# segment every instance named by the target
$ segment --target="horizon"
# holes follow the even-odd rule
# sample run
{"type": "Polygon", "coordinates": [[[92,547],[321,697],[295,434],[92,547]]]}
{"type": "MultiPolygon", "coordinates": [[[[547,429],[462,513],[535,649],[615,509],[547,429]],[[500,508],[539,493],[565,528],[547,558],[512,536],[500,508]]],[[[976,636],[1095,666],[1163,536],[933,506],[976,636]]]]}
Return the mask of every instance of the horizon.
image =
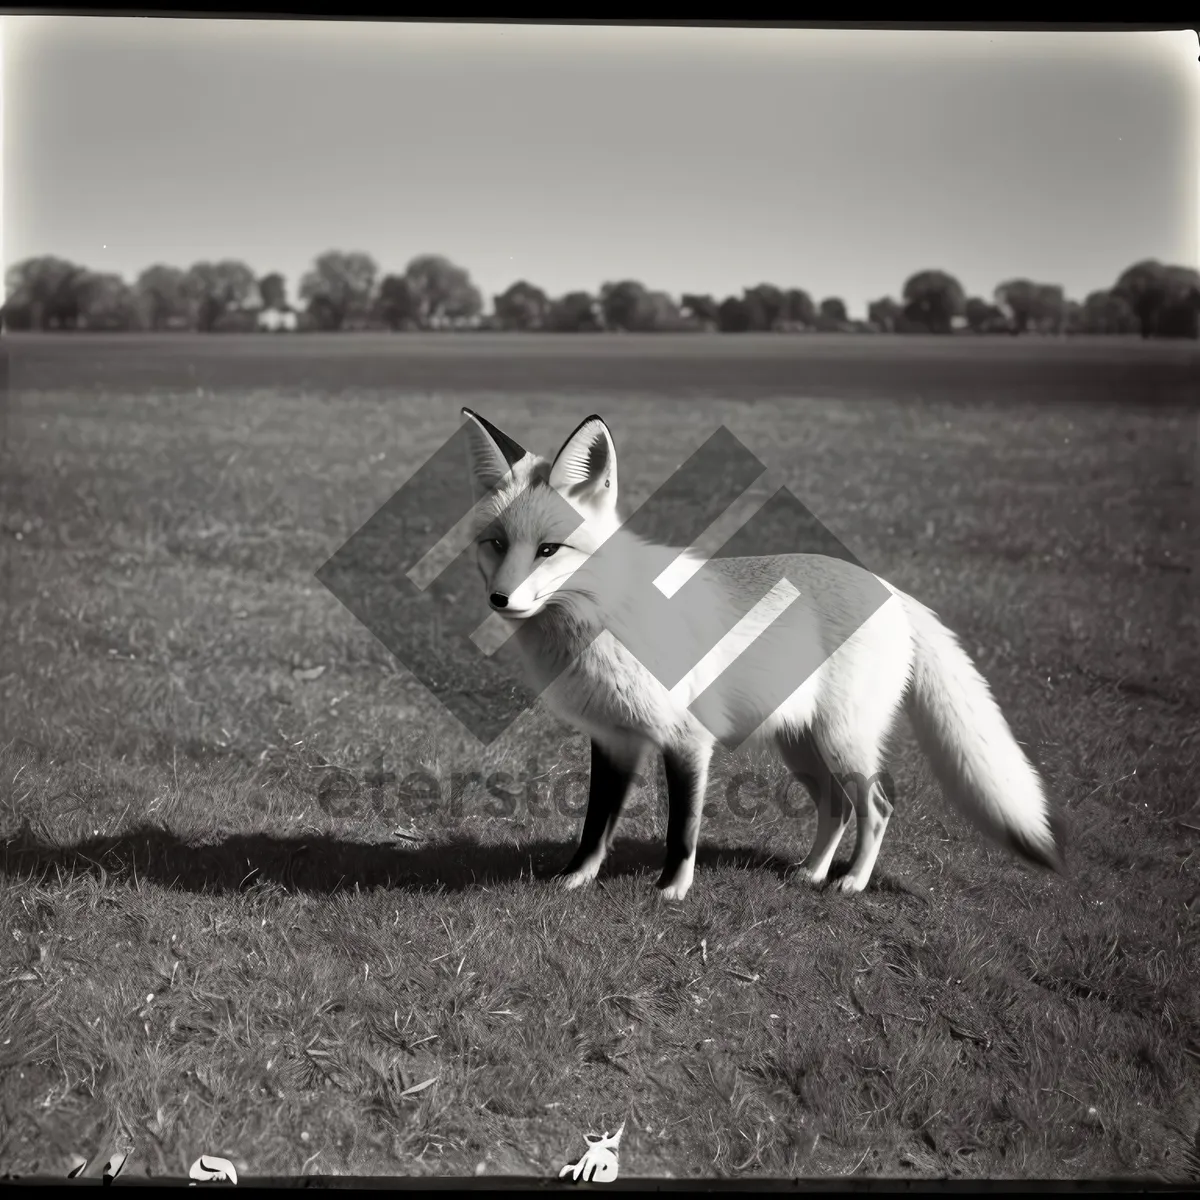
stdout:
{"type": "Polygon", "coordinates": [[[905,279],[921,269],[944,269],[985,300],[1002,280],[1027,276],[1081,300],[1142,258],[1200,267],[1200,102],[1195,33],[1032,33],[370,23],[10,16],[4,18],[4,266],[44,253],[133,280],[146,266],[241,258],[260,277],[278,270],[295,305],[301,276],[324,250],[363,250],[389,275],[420,253],[443,254],[469,272],[490,311],[495,296],[522,278],[554,296],[628,278],[669,294],[737,295],[760,282],[805,289],[815,302],[837,295],[857,319],[871,300],[900,295],[905,279]]]}

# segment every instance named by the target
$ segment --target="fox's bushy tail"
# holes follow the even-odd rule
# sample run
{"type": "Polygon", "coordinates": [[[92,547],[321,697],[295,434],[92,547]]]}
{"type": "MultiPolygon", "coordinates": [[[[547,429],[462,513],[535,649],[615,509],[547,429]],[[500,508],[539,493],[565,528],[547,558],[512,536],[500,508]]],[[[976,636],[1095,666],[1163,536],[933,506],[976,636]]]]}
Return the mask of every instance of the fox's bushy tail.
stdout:
{"type": "Polygon", "coordinates": [[[1027,860],[1053,870],[1063,870],[1063,840],[1061,824],[1047,800],[1041,778],[1017,744],[986,683],[954,636],[929,609],[906,595],[902,598],[913,629],[915,663],[909,711],[916,735],[949,802],[985,833],[1027,860]]]}

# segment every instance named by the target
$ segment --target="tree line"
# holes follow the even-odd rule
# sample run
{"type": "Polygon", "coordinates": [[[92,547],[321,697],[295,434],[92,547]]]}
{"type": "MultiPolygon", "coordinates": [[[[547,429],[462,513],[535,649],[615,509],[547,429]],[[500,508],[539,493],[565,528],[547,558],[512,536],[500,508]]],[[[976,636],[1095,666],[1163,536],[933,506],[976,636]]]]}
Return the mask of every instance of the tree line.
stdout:
{"type": "Polygon", "coordinates": [[[865,320],[851,320],[840,297],[815,300],[805,289],[762,283],[721,299],[703,294],[671,295],[630,279],[604,283],[596,293],[579,290],[557,297],[522,279],[494,297],[490,312],[467,271],[440,254],[417,255],[400,274],[383,274],[370,254],[332,250],[318,256],[299,284],[297,305],[289,302],[284,277],[276,271],[260,277],[246,263],[233,259],[199,262],[185,269],[159,263],[144,269],[133,282],[49,255],[29,258],[10,267],[6,277],[7,299],[0,313],[5,330],[65,331],[70,330],[232,332],[258,329],[263,312],[292,314],[296,329],[319,331],[477,329],[565,332],[841,332],[1023,334],[1140,334],[1143,338],[1200,336],[1200,275],[1193,269],[1144,259],[1123,271],[1110,288],[1093,291],[1080,302],[1065,296],[1063,287],[1018,277],[998,284],[990,299],[967,295],[956,277],[942,270],[920,270],[905,281],[898,299],[884,297],[869,303],[865,320]]]}

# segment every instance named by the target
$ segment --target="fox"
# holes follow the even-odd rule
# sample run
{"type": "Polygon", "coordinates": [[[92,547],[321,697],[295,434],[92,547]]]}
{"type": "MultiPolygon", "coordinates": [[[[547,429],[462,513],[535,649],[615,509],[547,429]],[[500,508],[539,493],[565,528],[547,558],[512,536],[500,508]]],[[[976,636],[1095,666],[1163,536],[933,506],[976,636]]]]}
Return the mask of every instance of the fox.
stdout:
{"type": "Polygon", "coordinates": [[[521,672],[558,717],[590,739],[590,785],[578,847],[556,877],[569,890],[594,881],[612,848],[619,817],[646,754],[661,754],[667,782],[666,854],[657,886],[664,900],[681,902],[692,888],[709,767],[718,743],[772,747],[816,806],[816,831],[807,855],[795,866],[803,879],[850,894],[863,892],[872,876],[896,798],[879,773],[887,741],[902,707],[947,801],[989,838],[1029,864],[1063,872],[1064,830],[1039,774],[1019,746],[983,678],[954,635],[930,609],[855,563],[816,553],[706,559],[689,548],[659,544],[630,529],[618,512],[618,463],[613,435],[600,415],[583,419],[551,460],[534,454],[474,411],[463,407],[473,489],[475,554],[492,622],[513,642],[521,672]],[[647,593],[646,580],[668,587],[687,576],[688,602],[663,614],[647,593]],[[830,880],[830,865],[853,813],[857,830],[848,870],[830,880]],[[675,658],[677,682],[670,687],[644,662],[647,646],[675,658]],[[867,584],[883,598],[862,622],[853,598],[867,584]],[[779,670],[796,659],[795,689],[778,696],[779,670]],[[772,589],[784,573],[791,584],[772,589]]]}

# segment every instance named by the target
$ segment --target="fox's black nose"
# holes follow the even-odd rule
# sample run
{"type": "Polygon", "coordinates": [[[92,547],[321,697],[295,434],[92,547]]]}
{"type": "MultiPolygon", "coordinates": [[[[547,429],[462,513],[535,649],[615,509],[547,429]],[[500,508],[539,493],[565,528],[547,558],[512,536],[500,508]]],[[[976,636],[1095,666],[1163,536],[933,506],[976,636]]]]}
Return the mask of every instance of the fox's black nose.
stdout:
{"type": "Polygon", "coordinates": [[[507,607],[508,601],[508,596],[498,592],[493,592],[490,597],[490,601],[493,607],[499,609],[503,609],[507,607]]]}

